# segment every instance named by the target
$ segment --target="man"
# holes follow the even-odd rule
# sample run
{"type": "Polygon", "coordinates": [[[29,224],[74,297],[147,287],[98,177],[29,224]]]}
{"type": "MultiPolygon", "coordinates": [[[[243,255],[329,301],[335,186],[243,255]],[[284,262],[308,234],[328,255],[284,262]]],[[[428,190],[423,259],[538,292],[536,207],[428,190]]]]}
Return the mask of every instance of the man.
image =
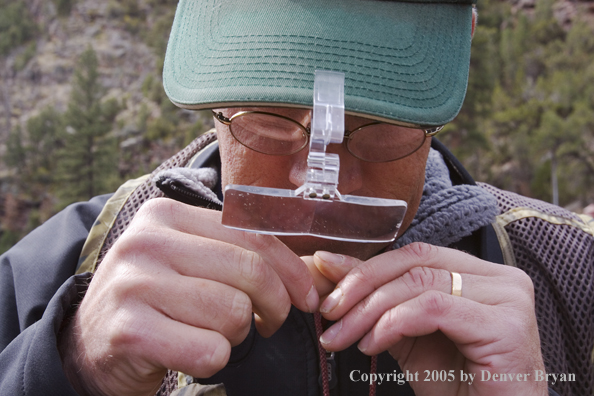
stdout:
{"type": "MultiPolygon", "coordinates": [[[[133,190],[126,186],[108,200],[104,196],[71,208],[41,227],[3,258],[3,307],[9,320],[2,330],[2,394],[152,395],[169,393],[178,386],[178,395],[222,391],[232,394],[341,394],[460,395],[554,395],[547,385],[570,390],[541,376],[545,373],[531,278],[520,269],[486,261],[490,244],[479,240],[499,212],[495,198],[482,187],[450,181],[456,178],[456,163],[444,161],[425,131],[450,121],[458,112],[466,88],[470,41],[475,20],[470,2],[314,1],[203,1],[180,1],[165,61],[164,82],[170,99],[182,107],[215,109],[218,146],[212,133],[204,136],[157,172],[155,180],[171,198],[160,198],[152,178],[133,190]],[[220,183],[292,189],[304,184],[307,149],[275,156],[238,138],[237,118],[257,112],[307,129],[311,119],[313,76],[317,67],[345,73],[345,130],[356,131],[377,121],[399,141],[420,133],[421,144],[377,162],[375,156],[354,156],[365,141],[327,146],[340,157],[339,193],[407,201],[408,209],[396,244],[356,243],[308,237],[278,237],[230,229],[221,225],[221,213],[204,207],[216,206],[217,197],[195,191],[218,182],[197,170],[193,185],[179,167],[217,166],[220,154],[220,183]],[[27,278],[35,278],[38,287],[32,297],[21,291],[27,278]],[[101,235],[87,235],[94,221],[101,235]],[[44,266],[42,272],[30,272],[37,261],[44,266]]],[[[593,237],[580,235],[580,246],[592,253],[593,237]]],[[[592,257],[587,255],[575,268],[592,268],[592,257]]],[[[263,123],[261,128],[278,133],[278,125],[263,123]]],[[[588,372],[578,380],[588,382],[588,372]]]]}

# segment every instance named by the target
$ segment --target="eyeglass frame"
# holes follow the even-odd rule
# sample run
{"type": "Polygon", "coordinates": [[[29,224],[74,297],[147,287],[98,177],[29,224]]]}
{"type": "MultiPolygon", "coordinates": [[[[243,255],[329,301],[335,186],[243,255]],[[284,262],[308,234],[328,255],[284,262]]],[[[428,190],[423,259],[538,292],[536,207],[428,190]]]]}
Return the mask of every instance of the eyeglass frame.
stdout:
{"type": "MultiPolygon", "coordinates": [[[[265,155],[274,155],[283,156],[292,155],[304,149],[309,142],[311,134],[311,127],[303,125],[299,122],[291,118],[278,114],[260,111],[241,111],[234,114],[229,118],[224,116],[222,112],[211,111],[216,120],[229,127],[231,134],[234,138],[238,142],[249,149],[265,155]],[[306,138],[303,146],[293,152],[284,154],[272,154],[257,150],[248,146],[237,138],[233,132],[231,125],[232,121],[237,118],[248,114],[260,114],[278,117],[291,122],[299,126],[305,133],[306,138]]],[[[377,121],[374,121],[367,124],[362,125],[351,131],[345,129],[344,136],[344,143],[348,152],[356,158],[365,162],[378,163],[395,161],[406,157],[416,152],[424,143],[427,138],[435,136],[443,129],[445,125],[428,128],[390,124],[377,121]],[[422,129],[424,133],[423,142],[413,151],[403,156],[394,159],[383,161],[370,161],[362,158],[352,153],[347,143],[350,138],[350,136],[364,128],[373,125],[378,125],[380,124],[393,125],[406,128],[415,129],[422,129]]]]}

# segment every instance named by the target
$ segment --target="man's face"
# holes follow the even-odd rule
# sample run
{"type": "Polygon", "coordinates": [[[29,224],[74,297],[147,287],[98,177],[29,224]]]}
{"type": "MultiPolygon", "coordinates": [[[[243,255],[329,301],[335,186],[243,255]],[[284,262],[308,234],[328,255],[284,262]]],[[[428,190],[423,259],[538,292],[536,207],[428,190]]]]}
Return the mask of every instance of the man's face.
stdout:
{"type": "MultiPolygon", "coordinates": [[[[390,162],[378,163],[365,162],[356,158],[349,153],[344,144],[332,144],[327,147],[327,153],[337,153],[340,157],[340,168],[338,189],[341,194],[345,194],[403,200],[408,203],[408,209],[401,228],[400,234],[409,226],[418,208],[424,184],[425,166],[430,146],[430,139],[427,139],[422,147],[414,153],[402,159],[390,162]]],[[[293,190],[304,184],[307,170],[308,147],[292,155],[278,156],[259,153],[244,146],[233,137],[226,125],[216,122],[222,165],[222,185],[235,184],[289,189],[293,190]]],[[[388,244],[343,242],[306,236],[282,236],[278,237],[298,255],[310,255],[319,250],[345,254],[363,259],[367,259],[382,250],[388,244]]],[[[282,115],[290,118],[306,126],[310,124],[312,110],[284,108],[267,108],[239,108],[216,110],[221,112],[227,117],[244,110],[258,110],[282,115]]],[[[370,122],[363,117],[345,116],[345,127],[348,131],[370,122]]]]}

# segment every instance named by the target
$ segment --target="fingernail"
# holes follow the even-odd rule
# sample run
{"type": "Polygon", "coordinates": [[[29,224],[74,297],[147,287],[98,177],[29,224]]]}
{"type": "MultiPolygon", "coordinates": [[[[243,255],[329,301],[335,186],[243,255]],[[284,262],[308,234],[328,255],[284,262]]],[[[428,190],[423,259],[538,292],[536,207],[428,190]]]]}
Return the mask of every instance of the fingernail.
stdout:
{"type": "Polygon", "coordinates": [[[342,327],[342,318],[340,321],[336,323],[325,331],[320,338],[320,342],[323,344],[328,344],[334,340],[336,336],[340,331],[342,327]]]}
{"type": "Polygon", "coordinates": [[[365,335],[367,336],[363,337],[357,346],[359,350],[363,353],[365,353],[368,348],[370,341],[370,337],[369,335],[365,335]]]}
{"type": "Polygon", "coordinates": [[[330,295],[328,295],[323,303],[320,308],[320,312],[323,313],[328,313],[331,311],[337,306],[343,295],[341,290],[338,286],[330,295]]]}
{"type": "Polygon", "coordinates": [[[319,297],[316,289],[314,284],[314,286],[312,286],[307,296],[306,297],[306,304],[308,308],[310,313],[312,313],[317,312],[319,303],[319,297]]]}
{"type": "Polygon", "coordinates": [[[314,255],[318,257],[321,260],[330,264],[338,265],[342,265],[345,261],[345,257],[343,255],[331,253],[326,251],[316,251],[314,255]]]}

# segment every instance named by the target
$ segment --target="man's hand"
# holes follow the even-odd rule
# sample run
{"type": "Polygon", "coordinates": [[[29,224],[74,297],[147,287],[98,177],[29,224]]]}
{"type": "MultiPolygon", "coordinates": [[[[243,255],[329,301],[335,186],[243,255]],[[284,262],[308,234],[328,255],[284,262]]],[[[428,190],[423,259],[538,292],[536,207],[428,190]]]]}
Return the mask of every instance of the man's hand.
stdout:
{"type": "Polygon", "coordinates": [[[328,351],[339,351],[360,340],[357,347],[366,354],[374,355],[387,350],[399,363],[402,369],[420,373],[419,382],[410,382],[417,395],[547,395],[547,384],[534,379],[534,370],[544,370],[534,309],[533,285],[529,277],[517,268],[489,263],[458,251],[424,244],[413,244],[404,248],[379,255],[365,262],[349,257],[322,252],[304,260],[311,268],[313,263],[320,273],[315,276],[321,297],[329,292],[328,284],[337,283],[336,288],[325,299],[319,308],[325,318],[337,322],[322,334],[321,342],[328,351]],[[481,369],[491,373],[530,374],[525,382],[512,381],[498,382],[481,380],[481,369]],[[452,280],[450,270],[462,275],[462,297],[451,296],[452,280]],[[453,369],[454,379],[424,381],[426,370],[450,373],[453,369]],[[461,381],[461,372],[474,375],[474,381],[461,381]],[[328,280],[322,281],[320,274],[328,280]]]}
{"type": "Polygon", "coordinates": [[[221,225],[221,213],[193,207],[168,199],[154,199],[143,205],[128,228],[105,257],[93,279],[74,319],[60,345],[65,370],[74,386],[81,394],[102,395],[153,395],[159,387],[167,368],[180,371],[196,377],[210,377],[224,367],[228,361],[231,346],[239,344],[248,335],[254,311],[258,331],[265,337],[273,334],[286,319],[292,303],[301,310],[312,312],[317,309],[319,300],[312,277],[303,262],[275,237],[227,229],[221,225]]]}

